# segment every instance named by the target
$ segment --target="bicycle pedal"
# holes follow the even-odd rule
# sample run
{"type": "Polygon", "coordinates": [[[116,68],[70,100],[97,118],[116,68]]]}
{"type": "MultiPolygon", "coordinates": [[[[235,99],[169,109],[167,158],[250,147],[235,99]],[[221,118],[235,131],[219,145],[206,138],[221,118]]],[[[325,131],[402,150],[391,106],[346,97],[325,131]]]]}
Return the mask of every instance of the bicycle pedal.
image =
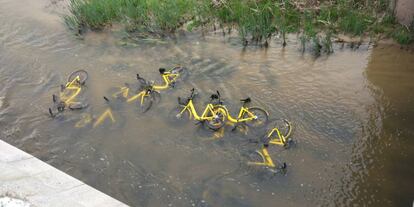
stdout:
{"type": "Polygon", "coordinates": [[[232,131],[232,132],[236,130],[238,126],[234,126],[231,131],[232,131]]]}

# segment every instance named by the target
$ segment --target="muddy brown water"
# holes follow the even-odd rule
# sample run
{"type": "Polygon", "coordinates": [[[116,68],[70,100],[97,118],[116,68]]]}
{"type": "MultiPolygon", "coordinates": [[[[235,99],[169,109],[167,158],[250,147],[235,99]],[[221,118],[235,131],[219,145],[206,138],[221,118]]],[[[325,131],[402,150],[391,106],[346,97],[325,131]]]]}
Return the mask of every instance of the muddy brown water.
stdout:
{"type": "Polygon", "coordinates": [[[0,0],[0,138],[24,150],[96,188],[132,206],[392,206],[411,206],[414,198],[414,126],[414,54],[390,45],[380,45],[374,48],[366,44],[356,50],[336,45],[334,54],[316,58],[309,54],[302,55],[293,37],[284,50],[276,39],[268,50],[252,47],[243,50],[236,38],[224,38],[220,35],[211,33],[204,38],[197,34],[181,36],[175,40],[142,40],[129,45],[119,41],[125,34],[121,32],[88,33],[82,41],[67,31],[61,17],[65,11],[62,1],[32,0],[0,0]],[[287,118],[293,122],[295,146],[287,150],[275,146],[270,149],[272,159],[287,162],[288,168],[286,175],[268,173],[267,169],[253,168],[246,165],[247,156],[259,146],[248,142],[264,132],[257,130],[231,132],[228,126],[223,136],[215,139],[216,134],[190,122],[178,124],[170,120],[168,114],[177,105],[176,96],[186,96],[192,87],[198,88],[199,96],[195,101],[198,109],[208,101],[208,95],[219,89],[234,114],[239,106],[238,99],[250,96],[254,105],[268,109],[272,119],[287,118]],[[95,129],[89,127],[78,129],[73,127],[83,114],[98,114],[108,107],[101,98],[116,86],[122,86],[124,82],[133,82],[137,72],[148,79],[160,81],[157,68],[173,66],[179,64],[189,67],[190,77],[175,88],[161,92],[162,100],[144,115],[132,104],[115,103],[112,107],[117,123],[112,125],[108,122],[95,129]],[[76,69],[86,69],[90,76],[81,99],[90,105],[82,111],[67,112],[54,120],[48,116],[47,109],[51,104],[51,94],[59,92],[59,85],[65,82],[66,76],[76,69]]]}

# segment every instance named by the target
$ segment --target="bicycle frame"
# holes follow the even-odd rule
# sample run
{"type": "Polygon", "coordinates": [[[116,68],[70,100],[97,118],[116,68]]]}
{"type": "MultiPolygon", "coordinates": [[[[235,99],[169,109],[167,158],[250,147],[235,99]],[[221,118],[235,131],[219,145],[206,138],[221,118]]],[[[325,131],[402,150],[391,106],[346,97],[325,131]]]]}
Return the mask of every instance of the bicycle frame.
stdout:
{"type": "Polygon", "coordinates": [[[91,114],[83,114],[81,120],[79,120],[79,121],[75,123],[75,128],[82,128],[86,126],[88,124],[92,122],[92,118],[91,114]]]}
{"type": "Polygon", "coordinates": [[[61,99],[63,99],[65,104],[69,104],[80,94],[81,90],[81,88],[79,84],[80,78],[81,77],[77,76],[70,82],[66,83],[65,88],[66,89],[70,90],[74,90],[74,93],[71,95],[66,96],[65,91],[61,92],[60,95],[61,99]]]}
{"type": "Polygon", "coordinates": [[[284,146],[286,145],[286,137],[283,136],[282,133],[280,133],[279,129],[275,127],[275,128],[272,129],[269,133],[267,137],[268,138],[270,139],[269,143],[272,144],[284,146]],[[272,138],[272,136],[276,131],[277,137],[278,138],[272,138]]]}
{"type": "Polygon", "coordinates": [[[178,72],[177,74],[176,74],[169,72],[164,72],[166,73],[162,74],[162,77],[164,81],[164,85],[154,85],[153,88],[155,90],[161,90],[168,89],[171,84],[175,82],[175,81],[179,76],[178,72]],[[170,77],[172,77],[172,80],[170,80],[170,77]]]}
{"type": "Polygon", "coordinates": [[[141,106],[144,102],[145,97],[149,96],[149,94],[147,90],[144,90],[142,91],[128,99],[127,98],[127,103],[129,103],[139,98],[140,96],[141,98],[140,100],[141,106]]]}
{"type": "Polygon", "coordinates": [[[113,124],[115,121],[115,120],[112,113],[111,109],[108,108],[108,109],[103,112],[98,118],[93,125],[93,129],[94,128],[98,126],[108,117],[109,117],[113,124]]]}
{"type": "Polygon", "coordinates": [[[178,115],[180,115],[180,116],[187,110],[188,110],[190,114],[190,118],[193,116],[195,120],[202,121],[207,120],[209,121],[213,119],[216,114],[213,109],[215,107],[210,103],[208,104],[204,110],[201,116],[198,115],[197,111],[196,111],[192,100],[190,99],[186,106],[182,109],[178,115]],[[214,115],[210,117],[207,116],[208,112],[210,112],[214,115]]]}
{"type": "Polygon", "coordinates": [[[119,92],[114,93],[113,92],[112,97],[116,98],[118,94],[123,94],[121,95],[125,98],[127,98],[129,94],[129,88],[127,87],[121,87],[119,92]]]}
{"type": "Polygon", "coordinates": [[[260,151],[256,151],[261,157],[263,161],[261,162],[248,162],[249,165],[253,165],[264,166],[273,168],[276,167],[276,166],[273,161],[268,152],[267,148],[263,147],[260,151]]]}
{"type": "Polygon", "coordinates": [[[270,140],[269,143],[270,144],[285,146],[287,145],[289,141],[288,139],[291,134],[292,130],[291,123],[285,119],[284,120],[288,127],[288,131],[286,135],[285,135],[282,133],[280,131],[277,127],[275,127],[268,133],[267,138],[270,140]],[[276,138],[274,135],[275,133],[277,136],[276,138]]]}
{"type": "Polygon", "coordinates": [[[250,112],[248,107],[246,107],[242,106],[239,111],[237,118],[232,117],[228,110],[226,106],[222,105],[219,106],[221,106],[226,110],[227,118],[230,122],[237,123],[249,121],[253,120],[257,118],[257,116],[250,112]],[[246,113],[250,116],[246,118],[242,118],[245,113],[246,113]]]}

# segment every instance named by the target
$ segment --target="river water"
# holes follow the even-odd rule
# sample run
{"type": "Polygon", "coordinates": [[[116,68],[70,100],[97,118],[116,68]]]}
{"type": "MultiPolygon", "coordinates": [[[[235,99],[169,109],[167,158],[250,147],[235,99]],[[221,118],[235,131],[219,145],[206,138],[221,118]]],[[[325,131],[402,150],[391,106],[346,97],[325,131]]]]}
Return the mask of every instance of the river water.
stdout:
{"type": "Polygon", "coordinates": [[[411,206],[414,198],[414,126],[414,53],[395,46],[382,44],[376,47],[363,43],[357,50],[335,44],[335,52],[330,56],[323,55],[317,58],[308,53],[300,54],[298,42],[291,37],[286,48],[282,49],[278,40],[273,41],[269,49],[250,47],[243,49],[236,37],[224,38],[219,33],[179,35],[176,40],[141,40],[127,43],[120,41],[126,34],[120,31],[90,32],[81,40],[67,30],[62,20],[65,9],[61,1],[39,0],[0,0],[0,138],[96,188],[132,206],[407,206],[411,206]],[[246,165],[247,155],[259,147],[249,141],[265,133],[254,129],[232,131],[228,126],[223,133],[213,132],[191,122],[178,125],[171,120],[168,114],[177,104],[177,96],[186,96],[191,88],[198,88],[199,96],[195,101],[198,111],[208,100],[208,95],[219,89],[233,114],[241,104],[237,100],[250,96],[253,104],[268,109],[272,119],[286,118],[293,122],[295,146],[289,149],[273,146],[269,150],[272,159],[288,163],[287,174],[272,174],[267,170],[246,165]],[[190,70],[189,78],[170,90],[161,92],[161,101],[146,113],[141,113],[136,105],[117,103],[112,108],[117,123],[104,122],[100,127],[74,128],[75,123],[88,114],[98,115],[108,107],[102,98],[114,87],[134,81],[136,72],[150,80],[160,81],[158,67],[171,67],[178,64],[185,66],[190,70]],[[88,70],[89,78],[81,96],[90,106],[82,111],[68,111],[53,120],[46,111],[51,105],[51,95],[59,92],[59,85],[65,83],[67,76],[76,69],[88,70]]]}

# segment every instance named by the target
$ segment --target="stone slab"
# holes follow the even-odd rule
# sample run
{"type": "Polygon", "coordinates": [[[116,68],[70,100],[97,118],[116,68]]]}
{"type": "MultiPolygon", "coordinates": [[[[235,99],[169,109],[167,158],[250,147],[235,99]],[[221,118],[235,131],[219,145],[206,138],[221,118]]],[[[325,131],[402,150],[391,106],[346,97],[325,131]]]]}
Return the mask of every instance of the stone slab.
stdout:
{"type": "Polygon", "coordinates": [[[90,206],[109,207],[126,207],[127,205],[93,188],[63,172],[32,156],[0,140],[0,198],[12,197],[23,200],[34,207],[38,206],[53,207],[57,206],[84,207],[90,206]]]}

